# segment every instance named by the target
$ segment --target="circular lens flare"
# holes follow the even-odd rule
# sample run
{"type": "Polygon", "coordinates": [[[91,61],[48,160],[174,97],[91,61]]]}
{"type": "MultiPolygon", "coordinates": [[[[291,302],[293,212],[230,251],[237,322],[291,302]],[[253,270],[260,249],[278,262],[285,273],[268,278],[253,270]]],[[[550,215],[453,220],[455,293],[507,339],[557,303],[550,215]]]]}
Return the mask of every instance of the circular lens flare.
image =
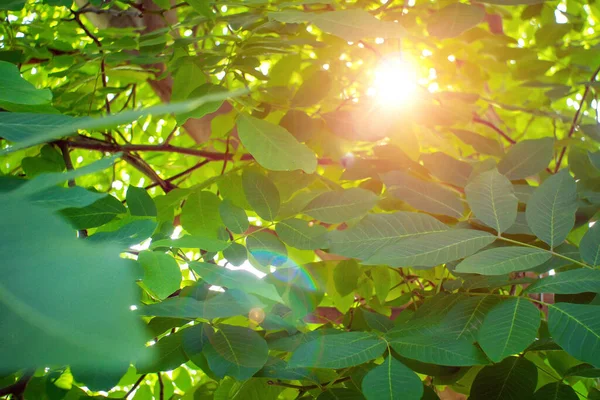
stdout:
{"type": "Polygon", "coordinates": [[[412,64],[398,57],[384,59],[374,72],[375,78],[372,92],[380,105],[390,108],[399,108],[411,103],[416,95],[418,87],[416,70],[412,64]]]}

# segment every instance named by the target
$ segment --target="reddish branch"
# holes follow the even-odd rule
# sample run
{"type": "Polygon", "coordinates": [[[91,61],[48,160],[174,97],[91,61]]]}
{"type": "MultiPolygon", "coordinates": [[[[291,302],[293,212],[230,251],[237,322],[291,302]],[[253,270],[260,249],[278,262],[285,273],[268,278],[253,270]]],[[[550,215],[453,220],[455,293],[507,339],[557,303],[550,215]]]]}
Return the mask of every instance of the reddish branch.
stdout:
{"type": "Polygon", "coordinates": [[[514,140],[503,131],[495,125],[492,123],[481,118],[477,116],[473,116],[473,122],[484,125],[492,129],[493,130],[505,139],[511,144],[515,144],[517,142],[514,140]]]}
{"type": "MultiPolygon", "coordinates": [[[[595,81],[597,76],[600,72],[600,65],[595,71],[594,71],[589,80],[590,84],[586,86],[582,98],[579,103],[579,106],[574,116],[568,133],[567,138],[571,138],[573,135],[578,124],[579,117],[582,111],[585,100],[589,92],[592,85],[591,84],[595,81]]],[[[563,159],[566,152],[566,146],[563,146],[560,152],[556,165],[554,172],[556,173],[560,168],[563,159]]]]}

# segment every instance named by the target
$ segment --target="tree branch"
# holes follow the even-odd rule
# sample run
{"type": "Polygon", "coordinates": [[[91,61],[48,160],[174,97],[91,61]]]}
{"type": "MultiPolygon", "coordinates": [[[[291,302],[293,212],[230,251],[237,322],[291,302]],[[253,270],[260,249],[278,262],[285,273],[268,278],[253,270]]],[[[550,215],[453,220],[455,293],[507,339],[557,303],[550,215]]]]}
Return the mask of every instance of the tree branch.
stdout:
{"type": "Polygon", "coordinates": [[[24,392],[29,381],[33,375],[33,372],[29,371],[24,373],[22,377],[16,382],[11,385],[5,387],[0,389],[0,397],[6,396],[8,395],[12,395],[16,398],[21,398],[21,396],[24,392]]]}
{"type": "Polygon", "coordinates": [[[296,389],[304,391],[309,390],[320,388],[334,384],[342,383],[351,379],[352,378],[348,376],[329,382],[322,383],[318,385],[317,384],[313,385],[295,385],[282,382],[269,380],[267,383],[271,386],[279,386],[283,387],[296,389]]]}
{"type": "Polygon", "coordinates": [[[146,374],[144,374],[139,377],[139,378],[134,384],[130,390],[128,391],[124,397],[126,399],[134,392],[144,379],[146,376],[146,374]]]}
{"type": "Polygon", "coordinates": [[[490,128],[500,135],[505,139],[511,144],[515,144],[517,142],[514,140],[503,131],[495,125],[492,123],[481,118],[477,116],[473,116],[473,122],[484,125],[490,128]]]}
{"type": "MultiPolygon", "coordinates": [[[[591,85],[586,85],[583,96],[579,103],[579,106],[574,116],[568,133],[567,138],[571,138],[573,135],[578,124],[579,117],[582,111],[585,100],[590,90],[591,85]]],[[[563,159],[566,152],[566,146],[563,146],[555,166],[554,172],[556,173],[560,168],[563,159]]],[[[596,81],[596,77],[600,72],[600,66],[595,70],[589,80],[590,83],[596,81]]]]}

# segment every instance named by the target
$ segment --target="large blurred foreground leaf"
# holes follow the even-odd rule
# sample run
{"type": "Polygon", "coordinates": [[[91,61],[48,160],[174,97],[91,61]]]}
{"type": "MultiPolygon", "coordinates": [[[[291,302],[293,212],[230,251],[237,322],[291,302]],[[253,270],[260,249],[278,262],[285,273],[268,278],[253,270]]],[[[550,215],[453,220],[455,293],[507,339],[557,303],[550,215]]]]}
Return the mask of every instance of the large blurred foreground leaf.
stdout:
{"type": "Polygon", "coordinates": [[[93,245],[76,238],[75,231],[61,218],[45,209],[36,207],[16,196],[8,196],[0,201],[0,215],[3,225],[0,235],[0,249],[3,259],[0,269],[0,354],[0,372],[11,372],[24,368],[69,364],[82,370],[90,369],[102,371],[129,364],[143,347],[144,339],[141,323],[129,307],[137,301],[132,262],[119,258],[119,248],[102,244],[93,245]]]}

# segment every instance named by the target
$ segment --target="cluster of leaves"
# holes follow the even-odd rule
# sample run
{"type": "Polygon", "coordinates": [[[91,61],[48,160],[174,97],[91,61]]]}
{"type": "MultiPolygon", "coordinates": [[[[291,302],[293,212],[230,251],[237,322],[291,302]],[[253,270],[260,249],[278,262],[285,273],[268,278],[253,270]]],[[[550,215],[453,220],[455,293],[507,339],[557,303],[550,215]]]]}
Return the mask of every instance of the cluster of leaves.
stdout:
{"type": "Polygon", "coordinates": [[[0,396],[34,399],[126,398],[131,399],[449,399],[600,399],[600,224],[595,224],[600,203],[600,128],[597,109],[600,4],[593,1],[488,0],[477,2],[277,0],[99,2],[76,5],[67,0],[11,0],[0,4],[0,78],[1,196],[0,361],[0,396]],[[418,69],[418,88],[408,103],[384,104],[372,95],[373,71],[390,57],[412,59],[418,69]]]}

